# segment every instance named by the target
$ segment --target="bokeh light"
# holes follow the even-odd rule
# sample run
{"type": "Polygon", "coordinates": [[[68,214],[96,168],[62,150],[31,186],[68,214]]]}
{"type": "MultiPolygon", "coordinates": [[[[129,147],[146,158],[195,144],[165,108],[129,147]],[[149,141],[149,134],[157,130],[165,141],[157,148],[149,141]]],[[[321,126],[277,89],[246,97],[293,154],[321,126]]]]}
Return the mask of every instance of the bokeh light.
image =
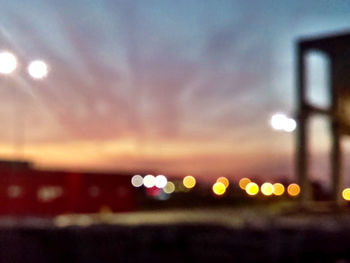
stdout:
{"type": "Polygon", "coordinates": [[[219,182],[225,185],[226,189],[229,185],[229,180],[225,177],[219,177],[216,182],[219,182]]]}
{"type": "Polygon", "coordinates": [[[296,128],[297,125],[295,120],[290,118],[286,119],[288,120],[285,120],[284,128],[283,130],[287,132],[293,132],[296,128]]]}
{"type": "Polygon", "coordinates": [[[36,79],[41,79],[46,77],[48,73],[48,69],[47,65],[44,61],[38,60],[31,62],[28,67],[28,72],[30,76],[36,79]]]}
{"type": "Polygon", "coordinates": [[[189,175],[187,176],[185,176],[183,180],[183,184],[186,188],[190,189],[194,187],[196,184],[196,180],[193,176],[189,175]]]}
{"type": "Polygon", "coordinates": [[[280,131],[291,132],[295,130],[297,125],[296,121],[294,119],[290,118],[288,118],[285,114],[279,113],[275,113],[271,118],[270,123],[273,129],[280,131]]]}
{"type": "Polygon", "coordinates": [[[293,183],[289,185],[287,189],[288,194],[293,197],[298,196],[300,192],[300,188],[298,184],[293,183]]]}
{"type": "Polygon", "coordinates": [[[263,184],[262,183],[261,190],[261,191],[264,195],[269,196],[273,194],[273,185],[271,183],[267,182],[263,184]]]}
{"type": "Polygon", "coordinates": [[[344,200],[349,201],[350,201],[350,188],[345,188],[342,192],[342,196],[344,200]]]}
{"type": "Polygon", "coordinates": [[[175,184],[172,182],[168,181],[166,185],[163,189],[164,192],[168,194],[170,194],[174,192],[175,190],[175,184]]]}
{"type": "Polygon", "coordinates": [[[0,73],[3,74],[9,74],[13,72],[16,69],[17,65],[17,60],[15,56],[11,53],[7,52],[1,52],[0,55],[0,73]]]}
{"type": "Polygon", "coordinates": [[[283,130],[285,125],[286,120],[288,119],[286,115],[281,113],[275,113],[271,118],[270,122],[273,129],[278,130],[283,130]]]}
{"type": "Polygon", "coordinates": [[[163,192],[162,189],[157,188],[157,187],[154,186],[152,187],[149,188],[149,186],[146,190],[147,195],[153,197],[155,197],[159,195],[163,192]]]}
{"type": "Polygon", "coordinates": [[[151,188],[155,186],[155,177],[152,175],[146,175],[143,179],[143,183],[146,188],[151,188]]]}
{"type": "Polygon", "coordinates": [[[283,194],[285,191],[285,186],[284,188],[283,184],[279,183],[275,183],[274,185],[273,183],[273,194],[277,196],[279,196],[283,195],[283,194]]]}
{"type": "Polygon", "coordinates": [[[166,177],[163,175],[157,175],[155,178],[155,186],[158,188],[163,188],[167,185],[167,181],[168,182],[166,177]]]}
{"type": "Polygon", "coordinates": [[[226,190],[226,186],[222,183],[221,182],[217,182],[213,185],[212,189],[214,193],[214,194],[218,195],[222,195],[224,194],[226,190]]]}
{"type": "Polygon", "coordinates": [[[134,175],[131,180],[131,184],[135,187],[141,187],[143,184],[143,177],[140,175],[134,175]]]}
{"type": "Polygon", "coordinates": [[[259,186],[255,183],[253,182],[251,182],[247,184],[245,188],[247,194],[250,195],[254,195],[258,194],[259,190],[259,186]]]}
{"type": "Polygon", "coordinates": [[[242,190],[245,190],[247,185],[252,181],[248,178],[242,178],[241,180],[240,178],[239,185],[242,190]]]}

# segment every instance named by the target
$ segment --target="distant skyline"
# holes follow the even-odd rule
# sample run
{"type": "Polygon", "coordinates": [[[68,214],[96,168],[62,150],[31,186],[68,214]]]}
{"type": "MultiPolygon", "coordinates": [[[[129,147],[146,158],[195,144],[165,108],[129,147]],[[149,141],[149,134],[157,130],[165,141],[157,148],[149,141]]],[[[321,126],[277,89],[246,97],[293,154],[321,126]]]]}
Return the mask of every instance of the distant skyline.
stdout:
{"type": "MultiPolygon", "coordinates": [[[[279,111],[294,115],[294,46],[296,38],[350,30],[350,2],[337,0],[329,1],[252,1],[156,0],[46,1],[42,0],[6,1],[0,0],[0,50],[9,50],[16,54],[20,63],[17,71],[9,77],[0,76],[0,157],[25,157],[46,168],[73,168],[113,170],[142,170],[210,176],[225,175],[229,176],[260,175],[264,177],[293,176],[293,134],[277,133],[270,128],[269,119],[274,112],[279,111]],[[44,59],[50,66],[49,76],[41,81],[31,80],[25,73],[25,66],[31,59],[44,59]]],[[[324,176],[326,165],[324,152],[328,148],[322,132],[314,140],[316,155],[312,172],[324,176]]],[[[313,90],[310,98],[322,104],[327,100],[317,77],[322,71],[322,64],[318,63],[319,57],[314,56],[314,79],[310,79],[313,90]]],[[[317,121],[316,127],[323,127],[324,123],[317,121]]]]}

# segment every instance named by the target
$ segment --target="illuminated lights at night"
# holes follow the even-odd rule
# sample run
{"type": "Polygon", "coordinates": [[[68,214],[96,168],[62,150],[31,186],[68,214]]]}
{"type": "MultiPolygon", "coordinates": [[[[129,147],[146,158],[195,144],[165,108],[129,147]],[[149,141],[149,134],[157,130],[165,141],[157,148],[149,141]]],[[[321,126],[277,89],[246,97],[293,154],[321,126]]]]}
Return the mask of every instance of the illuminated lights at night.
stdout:
{"type": "Polygon", "coordinates": [[[342,196],[344,200],[349,201],[350,201],[350,188],[345,188],[342,192],[342,196]]]}
{"type": "Polygon", "coordinates": [[[193,176],[189,175],[185,177],[184,177],[183,181],[183,185],[187,188],[189,189],[193,188],[196,184],[196,180],[193,176]]]}
{"type": "Polygon", "coordinates": [[[289,195],[293,197],[298,196],[300,192],[300,188],[299,185],[298,185],[294,183],[290,184],[287,188],[287,191],[289,195]]]}
{"type": "Polygon", "coordinates": [[[284,128],[284,124],[287,119],[287,116],[283,114],[279,113],[276,114],[275,114],[271,117],[271,121],[270,122],[273,129],[278,130],[283,130],[284,128]]]}
{"type": "Polygon", "coordinates": [[[131,180],[131,184],[135,187],[141,187],[143,184],[143,177],[140,175],[134,175],[131,180]]]}
{"type": "Polygon", "coordinates": [[[219,182],[225,185],[226,189],[229,185],[229,180],[225,177],[219,177],[216,182],[219,182]]]}
{"type": "Polygon", "coordinates": [[[273,129],[280,131],[291,132],[295,130],[297,125],[296,121],[294,119],[290,118],[288,118],[285,114],[279,113],[273,115],[270,121],[270,123],[273,129]]]}
{"type": "Polygon", "coordinates": [[[295,120],[290,118],[288,118],[285,122],[284,127],[284,131],[289,132],[293,132],[296,128],[297,125],[295,120]]]}
{"type": "Polygon", "coordinates": [[[167,181],[168,182],[166,177],[163,175],[157,175],[155,178],[155,186],[158,188],[163,188],[167,185],[167,181]]]}
{"type": "Polygon", "coordinates": [[[9,74],[13,72],[16,69],[17,65],[17,61],[16,57],[12,54],[8,52],[1,52],[0,55],[0,73],[5,74],[9,74]]]}
{"type": "Polygon", "coordinates": [[[30,75],[32,77],[36,79],[41,79],[46,77],[48,73],[48,68],[46,63],[40,60],[36,60],[31,62],[28,67],[28,72],[30,75]]]}
{"type": "Polygon", "coordinates": [[[256,183],[252,182],[251,182],[247,184],[245,188],[247,194],[250,195],[257,195],[259,191],[259,187],[256,183]]]}
{"type": "Polygon", "coordinates": [[[284,188],[283,184],[279,183],[275,183],[274,185],[273,183],[273,194],[277,196],[279,196],[283,195],[283,194],[285,191],[285,186],[284,188]]]}
{"type": "Polygon", "coordinates": [[[170,194],[174,192],[175,190],[175,184],[172,182],[167,182],[166,186],[163,188],[163,191],[168,194],[170,194]]]}
{"type": "Polygon", "coordinates": [[[262,184],[261,189],[262,194],[267,195],[265,196],[269,196],[273,194],[273,185],[271,183],[265,182],[267,183],[262,184]]]}
{"type": "Polygon", "coordinates": [[[241,180],[240,178],[239,185],[242,190],[245,190],[247,185],[252,181],[248,178],[242,178],[241,180]]]}
{"type": "Polygon", "coordinates": [[[213,185],[212,189],[214,193],[214,194],[218,195],[222,195],[224,194],[226,190],[226,186],[222,183],[221,182],[217,182],[213,185]]]}
{"type": "Polygon", "coordinates": [[[151,188],[155,186],[155,177],[152,175],[146,175],[143,179],[143,183],[146,188],[151,188]]]}
{"type": "Polygon", "coordinates": [[[149,196],[154,197],[158,196],[159,195],[163,192],[162,190],[154,186],[155,187],[148,188],[147,187],[146,192],[149,196]]]}

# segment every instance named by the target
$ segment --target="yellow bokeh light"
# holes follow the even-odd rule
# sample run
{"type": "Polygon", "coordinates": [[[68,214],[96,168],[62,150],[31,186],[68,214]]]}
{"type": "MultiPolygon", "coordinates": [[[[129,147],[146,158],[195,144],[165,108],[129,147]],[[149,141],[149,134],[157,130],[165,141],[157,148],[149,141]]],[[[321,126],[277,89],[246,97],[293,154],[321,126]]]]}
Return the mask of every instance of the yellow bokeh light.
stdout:
{"type": "Polygon", "coordinates": [[[226,189],[229,185],[229,180],[225,177],[219,177],[216,182],[219,182],[225,185],[226,189]]]}
{"type": "Polygon", "coordinates": [[[342,192],[342,196],[344,200],[349,201],[350,201],[350,188],[345,188],[342,192]]]}
{"type": "Polygon", "coordinates": [[[298,196],[300,192],[300,188],[299,185],[298,185],[294,183],[293,183],[289,185],[287,189],[288,194],[293,197],[298,196]]]}
{"type": "Polygon", "coordinates": [[[185,177],[184,177],[183,181],[183,185],[187,188],[189,189],[193,188],[196,184],[196,180],[193,176],[189,175],[185,177]]]}
{"type": "Polygon", "coordinates": [[[166,185],[163,189],[164,192],[168,194],[170,194],[174,192],[175,190],[175,184],[172,182],[168,181],[166,185]]]}
{"type": "Polygon", "coordinates": [[[283,195],[283,194],[285,191],[285,186],[284,188],[283,184],[279,183],[275,183],[274,185],[273,183],[273,194],[277,196],[279,196],[283,195]]]}
{"type": "Polygon", "coordinates": [[[214,193],[214,194],[218,195],[222,195],[224,194],[226,190],[226,186],[222,183],[221,182],[217,182],[213,185],[212,189],[214,193]]]}
{"type": "Polygon", "coordinates": [[[253,182],[251,182],[247,184],[245,188],[247,194],[250,195],[254,195],[258,194],[259,190],[259,186],[255,183],[253,182]]]}
{"type": "Polygon", "coordinates": [[[247,185],[252,181],[248,178],[242,178],[241,180],[240,178],[239,185],[242,190],[245,190],[247,185]]]}
{"type": "Polygon", "coordinates": [[[264,195],[269,196],[273,194],[273,185],[271,183],[267,182],[263,184],[262,183],[261,190],[261,191],[264,195]]]}

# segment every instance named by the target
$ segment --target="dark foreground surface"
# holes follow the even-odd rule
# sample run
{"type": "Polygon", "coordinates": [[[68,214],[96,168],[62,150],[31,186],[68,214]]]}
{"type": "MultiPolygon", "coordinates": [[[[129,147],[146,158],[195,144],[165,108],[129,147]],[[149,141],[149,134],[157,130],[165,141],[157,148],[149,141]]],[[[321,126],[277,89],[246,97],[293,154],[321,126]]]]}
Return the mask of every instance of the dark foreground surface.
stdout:
{"type": "MultiPolygon", "coordinates": [[[[218,223],[210,222],[216,220],[190,220],[186,222],[175,222],[165,223],[161,221],[172,215],[176,218],[176,212],[161,213],[157,215],[144,213],[123,216],[111,215],[98,220],[96,215],[73,216],[53,220],[30,219],[21,222],[10,218],[2,219],[0,231],[0,262],[132,262],[266,262],[350,262],[350,226],[349,215],[289,215],[269,218],[265,215],[253,214],[242,211],[235,212],[216,211],[218,223]],[[134,221],[128,222],[127,217],[140,219],[145,218],[145,225],[134,221]],[[156,218],[153,223],[147,216],[156,218]],[[226,221],[220,220],[220,214],[226,221]],[[125,223],[115,222],[119,220],[125,223]]],[[[186,212],[182,213],[186,218],[186,212]]]]}

